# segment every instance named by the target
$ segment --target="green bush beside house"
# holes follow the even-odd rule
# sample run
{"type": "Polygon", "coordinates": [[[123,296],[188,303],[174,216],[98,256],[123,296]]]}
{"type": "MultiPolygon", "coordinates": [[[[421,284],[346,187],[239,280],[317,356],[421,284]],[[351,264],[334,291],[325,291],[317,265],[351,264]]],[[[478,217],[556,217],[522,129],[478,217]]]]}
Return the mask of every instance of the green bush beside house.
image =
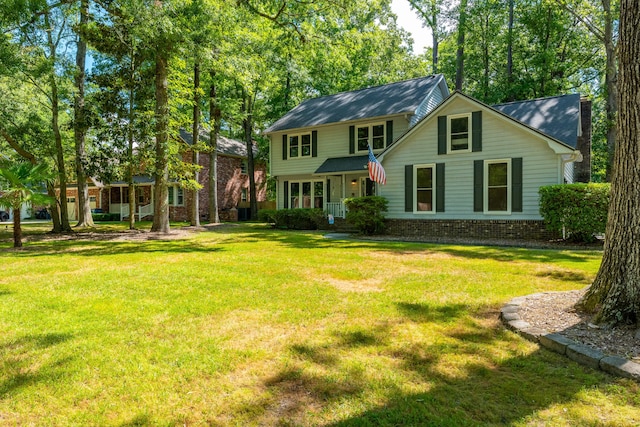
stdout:
{"type": "Polygon", "coordinates": [[[361,234],[371,235],[372,234],[380,234],[384,232],[385,228],[385,217],[383,213],[387,211],[388,201],[384,197],[376,196],[367,196],[345,199],[345,206],[347,210],[346,217],[346,221],[356,227],[361,234]]]}
{"type": "Polygon", "coordinates": [[[586,184],[578,183],[547,186],[541,187],[539,191],[540,197],[540,212],[548,229],[555,232],[563,232],[566,238],[575,241],[593,242],[598,234],[605,233],[610,194],[610,184],[602,184],[590,183],[586,184]]]}

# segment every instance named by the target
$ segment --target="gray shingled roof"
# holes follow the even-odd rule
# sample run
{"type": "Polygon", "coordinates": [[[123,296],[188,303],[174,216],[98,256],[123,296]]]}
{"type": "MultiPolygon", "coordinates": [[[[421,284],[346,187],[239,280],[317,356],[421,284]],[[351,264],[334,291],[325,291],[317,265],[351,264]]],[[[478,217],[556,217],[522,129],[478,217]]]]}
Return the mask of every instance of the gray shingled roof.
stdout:
{"type": "Polygon", "coordinates": [[[580,95],[576,94],[559,96],[525,101],[507,103],[493,106],[493,108],[576,149],[580,116],[580,95]]]}
{"type": "Polygon", "coordinates": [[[268,128],[264,133],[270,133],[283,130],[300,128],[347,121],[406,113],[414,113],[430,91],[443,81],[442,75],[434,75],[390,84],[306,100],[290,111],[268,128]]]}
{"type": "MultiPolygon", "coordinates": [[[[218,134],[217,147],[218,154],[246,158],[247,154],[246,144],[243,142],[228,138],[218,134]]],[[[192,145],[193,141],[192,133],[188,132],[182,128],[180,131],[180,136],[187,144],[192,145]]],[[[201,129],[199,137],[200,139],[208,141],[209,139],[209,131],[201,129]]],[[[254,144],[254,156],[257,155],[258,151],[257,147],[254,144]]]]}
{"type": "Polygon", "coordinates": [[[338,173],[349,172],[362,172],[363,170],[367,170],[368,159],[368,155],[364,155],[360,156],[352,156],[336,158],[329,158],[313,173],[318,174],[338,173]]]}

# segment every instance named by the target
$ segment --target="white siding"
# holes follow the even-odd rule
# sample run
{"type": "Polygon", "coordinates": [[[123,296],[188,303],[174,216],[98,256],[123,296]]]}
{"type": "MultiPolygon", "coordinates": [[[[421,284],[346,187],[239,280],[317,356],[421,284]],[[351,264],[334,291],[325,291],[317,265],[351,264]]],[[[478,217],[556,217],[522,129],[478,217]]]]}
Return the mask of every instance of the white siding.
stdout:
{"type": "MultiPolygon", "coordinates": [[[[437,155],[437,117],[430,117],[423,123],[397,147],[385,156],[383,163],[387,176],[387,185],[380,187],[380,194],[389,200],[388,218],[424,218],[404,211],[405,180],[404,173],[406,165],[434,163],[445,163],[445,210],[429,217],[435,219],[540,219],[538,204],[538,190],[540,186],[562,183],[562,173],[558,154],[554,153],[544,138],[530,133],[489,110],[482,110],[483,132],[482,151],[441,155],[437,155]],[[474,160],[485,160],[511,158],[523,157],[523,212],[515,212],[509,215],[489,215],[473,211],[473,170],[474,160]]],[[[478,106],[462,98],[454,100],[437,114],[446,115],[465,113],[479,110],[478,106]]]]}
{"type": "Polygon", "coordinates": [[[410,127],[412,127],[423,118],[425,117],[442,102],[444,98],[442,92],[438,86],[421,104],[416,111],[416,114],[412,118],[410,122],[410,127]]]}
{"type": "MultiPolygon", "coordinates": [[[[330,158],[350,156],[349,151],[349,126],[353,125],[357,126],[372,123],[384,123],[388,120],[393,120],[393,134],[394,140],[407,131],[408,123],[404,116],[396,116],[392,118],[384,118],[337,124],[308,129],[274,133],[270,135],[271,141],[271,175],[279,177],[307,174],[313,174],[326,159],[330,158]],[[317,157],[291,158],[283,160],[282,151],[283,147],[282,140],[282,134],[290,135],[314,131],[318,131],[317,157]]],[[[366,152],[356,152],[353,156],[366,154],[366,152]]]]}

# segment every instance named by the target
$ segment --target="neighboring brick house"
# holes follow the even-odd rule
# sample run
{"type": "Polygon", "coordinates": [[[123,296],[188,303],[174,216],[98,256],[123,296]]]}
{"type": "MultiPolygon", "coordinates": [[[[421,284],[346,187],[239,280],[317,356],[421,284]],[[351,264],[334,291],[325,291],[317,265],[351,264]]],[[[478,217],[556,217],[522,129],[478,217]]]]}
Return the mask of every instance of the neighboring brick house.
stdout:
{"type": "MultiPolygon", "coordinates": [[[[219,217],[221,221],[236,221],[240,219],[248,219],[249,197],[249,177],[247,173],[247,154],[246,145],[242,142],[219,135],[217,144],[218,148],[217,167],[217,184],[219,217]]],[[[107,184],[89,182],[89,193],[91,208],[120,215],[122,219],[129,217],[128,206],[129,189],[126,181],[117,181],[107,184]]],[[[139,175],[134,177],[136,192],[136,215],[140,218],[151,218],[153,214],[154,180],[151,176],[139,175]]],[[[185,221],[189,219],[192,193],[181,188],[177,182],[171,182],[169,188],[170,220],[185,221]]],[[[209,156],[206,152],[199,155],[199,162],[202,167],[199,174],[199,181],[203,188],[199,192],[199,207],[201,220],[207,221],[209,217],[209,196],[208,192],[209,156]]],[[[255,161],[254,174],[256,185],[257,200],[263,203],[266,199],[266,166],[263,162],[255,161]]],[[[70,221],[77,219],[78,204],[77,185],[72,184],[67,187],[67,200],[70,221]]],[[[181,130],[179,137],[189,145],[193,142],[190,133],[181,130]]],[[[186,149],[182,157],[186,161],[190,161],[192,152],[186,149]]],[[[203,132],[201,138],[208,139],[208,134],[203,132]]],[[[258,153],[255,147],[254,155],[258,153]]]]}

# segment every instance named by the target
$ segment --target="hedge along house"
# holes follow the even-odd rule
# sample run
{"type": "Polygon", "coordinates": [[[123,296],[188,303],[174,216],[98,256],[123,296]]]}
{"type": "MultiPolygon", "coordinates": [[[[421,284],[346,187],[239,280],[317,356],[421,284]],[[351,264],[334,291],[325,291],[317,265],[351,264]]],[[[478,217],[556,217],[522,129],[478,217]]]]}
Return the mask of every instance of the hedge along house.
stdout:
{"type": "Polygon", "coordinates": [[[389,200],[388,233],[400,235],[419,235],[429,237],[553,238],[545,229],[539,210],[538,190],[542,186],[573,182],[575,164],[583,159],[579,146],[590,146],[590,111],[588,102],[581,102],[579,95],[569,95],[491,106],[487,105],[456,91],[383,152],[379,158],[386,171],[387,185],[378,187],[379,194],[389,200]]]}
{"type": "MultiPolygon", "coordinates": [[[[217,142],[218,155],[217,160],[217,176],[218,210],[221,221],[237,221],[239,217],[238,213],[248,207],[249,189],[249,179],[247,173],[247,151],[245,143],[219,135],[217,142]]],[[[121,220],[129,217],[129,195],[131,191],[126,181],[115,181],[107,184],[93,181],[88,184],[91,208],[118,215],[121,220]]],[[[136,212],[136,219],[151,219],[154,213],[154,189],[155,183],[153,177],[145,175],[135,175],[134,180],[136,212]]],[[[168,185],[169,218],[174,221],[188,221],[192,197],[191,192],[182,189],[177,181],[172,181],[168,185]]],[[[207,153],[200,153],[199,163],[202,168],[199,174],[199,182],[203,187],[198,193],[201,220],[208,220],[209,216],[209,157],[207,153]]],[[[266,198],[266,165],[262,162],[255,162],[254,172],[256,186],[257,200],[263,202],[266,198]]],[[[75,220],[78,207],[77,186],[71,183],[67,189],[67,200],[70,219],[75,220]]],[[[193,141],[192,134],[181,129],[180,137],[186,146],[192,145],[193,141]]],[[[183,161],[191,161],[191,151],[187,148],[183,152],[183,161]]],[[[209,139],[208,133],[203,130],[201,139],[209,139]]],[[[256,148],[253,155],[257,154],[256,148]]]]}
{"type": "Polygon", "coordinates": [[[367,147],[369,143],[375,153],[380,153],[442,102],[449,94],[443,75],[435,75],[349,92],[345,92],[304,101],[286,114],[264,132],[270,139],[270,159],[271,175],[277,180],[277,209],[300,208],[319,208],[336,217],[345,217],[344,199],[348,197],[371,195],[377,190],[368,177],[367,166],[367,147]]]}

